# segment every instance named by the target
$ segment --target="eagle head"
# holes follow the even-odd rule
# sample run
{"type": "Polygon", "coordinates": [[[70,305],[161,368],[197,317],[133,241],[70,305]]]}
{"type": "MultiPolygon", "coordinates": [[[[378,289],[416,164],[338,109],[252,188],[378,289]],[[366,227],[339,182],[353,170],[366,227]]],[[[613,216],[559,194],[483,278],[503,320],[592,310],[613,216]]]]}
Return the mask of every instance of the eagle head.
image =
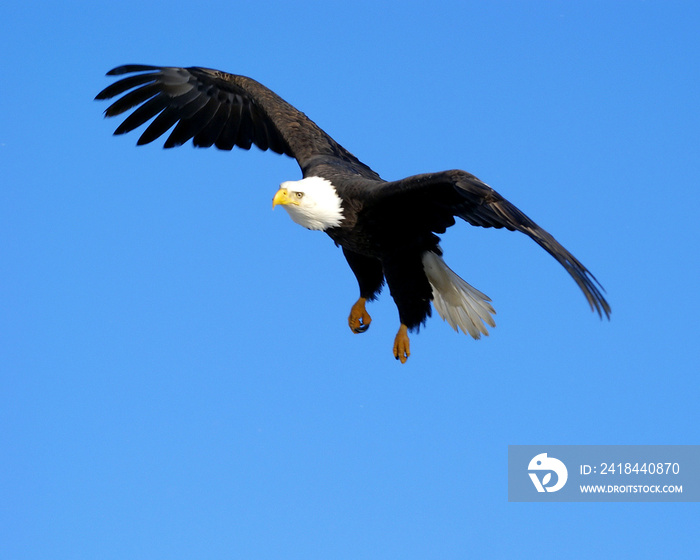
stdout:
{"type": "Polygon", "coordinates": [[[339,225],[344,218],[343,213],[342,202],[331,182],[320,177],[308,177],[301,180],[283,182],[273,199],[273,208],[278,205],[282,205],[293,221],[310,230],[319,230],[323,231],[339,225]]]}

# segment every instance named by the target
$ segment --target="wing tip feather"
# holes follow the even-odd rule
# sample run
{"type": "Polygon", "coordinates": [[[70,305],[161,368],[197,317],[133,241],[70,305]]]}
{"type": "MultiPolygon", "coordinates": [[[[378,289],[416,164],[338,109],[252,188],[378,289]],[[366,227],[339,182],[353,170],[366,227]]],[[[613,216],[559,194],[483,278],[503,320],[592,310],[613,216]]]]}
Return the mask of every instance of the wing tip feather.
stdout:
{"type": "Polygon", "coordinates": [[[121,65],[112,69],[105,74],[108,76],[114,76],[137,72],[155,71],[160,69],[161,67],[149,65],[135,64],[128,64],[124,65],[121,65]]]}

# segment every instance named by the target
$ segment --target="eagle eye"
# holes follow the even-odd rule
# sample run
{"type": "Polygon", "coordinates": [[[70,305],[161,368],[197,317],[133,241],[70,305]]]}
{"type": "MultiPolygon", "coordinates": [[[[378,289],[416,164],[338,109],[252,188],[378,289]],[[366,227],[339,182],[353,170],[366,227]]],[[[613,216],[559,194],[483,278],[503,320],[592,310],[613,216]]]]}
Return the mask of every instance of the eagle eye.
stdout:
{"type": "Polygon", "coordinates": [[[294,192],[294,195],[297,200],[299,200],[303,198],[304,194],[303,192],[294,192]]]}

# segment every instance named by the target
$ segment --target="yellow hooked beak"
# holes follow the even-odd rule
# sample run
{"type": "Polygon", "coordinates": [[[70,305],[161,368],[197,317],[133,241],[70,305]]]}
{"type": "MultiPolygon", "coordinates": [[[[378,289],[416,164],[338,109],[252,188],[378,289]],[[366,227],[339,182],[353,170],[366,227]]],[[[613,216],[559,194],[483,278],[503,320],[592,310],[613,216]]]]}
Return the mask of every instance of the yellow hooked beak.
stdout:
{"type": "Polygon", "coordinates": [[[274,209],[275,206],[280,205],[294,204],[298,204],[298,202],[290,198],[288,189],[284,188],[280,188],[274,196],[272,204],[274,209]]]}

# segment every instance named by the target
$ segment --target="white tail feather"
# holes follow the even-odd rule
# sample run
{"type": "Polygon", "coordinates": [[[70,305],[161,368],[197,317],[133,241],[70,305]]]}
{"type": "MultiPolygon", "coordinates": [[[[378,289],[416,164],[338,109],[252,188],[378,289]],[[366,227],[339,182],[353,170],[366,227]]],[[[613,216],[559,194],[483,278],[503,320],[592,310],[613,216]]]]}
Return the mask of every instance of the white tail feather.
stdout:
{"type": "Polygon", "coordinates": [[[423,254],[422,261],[424,270],[433,290],[433,304],[438,313],[455,331],[459,332],[460,327],[465,334],[469,334],[475,339],[479,339],[481,334],[489,335],[485,324],[495,328],[495,322],[492,316],[496,312],[490,303],[490,298],[466,282],[447,266],[442,257],[431,251],[427,251],[423,254]]]}

